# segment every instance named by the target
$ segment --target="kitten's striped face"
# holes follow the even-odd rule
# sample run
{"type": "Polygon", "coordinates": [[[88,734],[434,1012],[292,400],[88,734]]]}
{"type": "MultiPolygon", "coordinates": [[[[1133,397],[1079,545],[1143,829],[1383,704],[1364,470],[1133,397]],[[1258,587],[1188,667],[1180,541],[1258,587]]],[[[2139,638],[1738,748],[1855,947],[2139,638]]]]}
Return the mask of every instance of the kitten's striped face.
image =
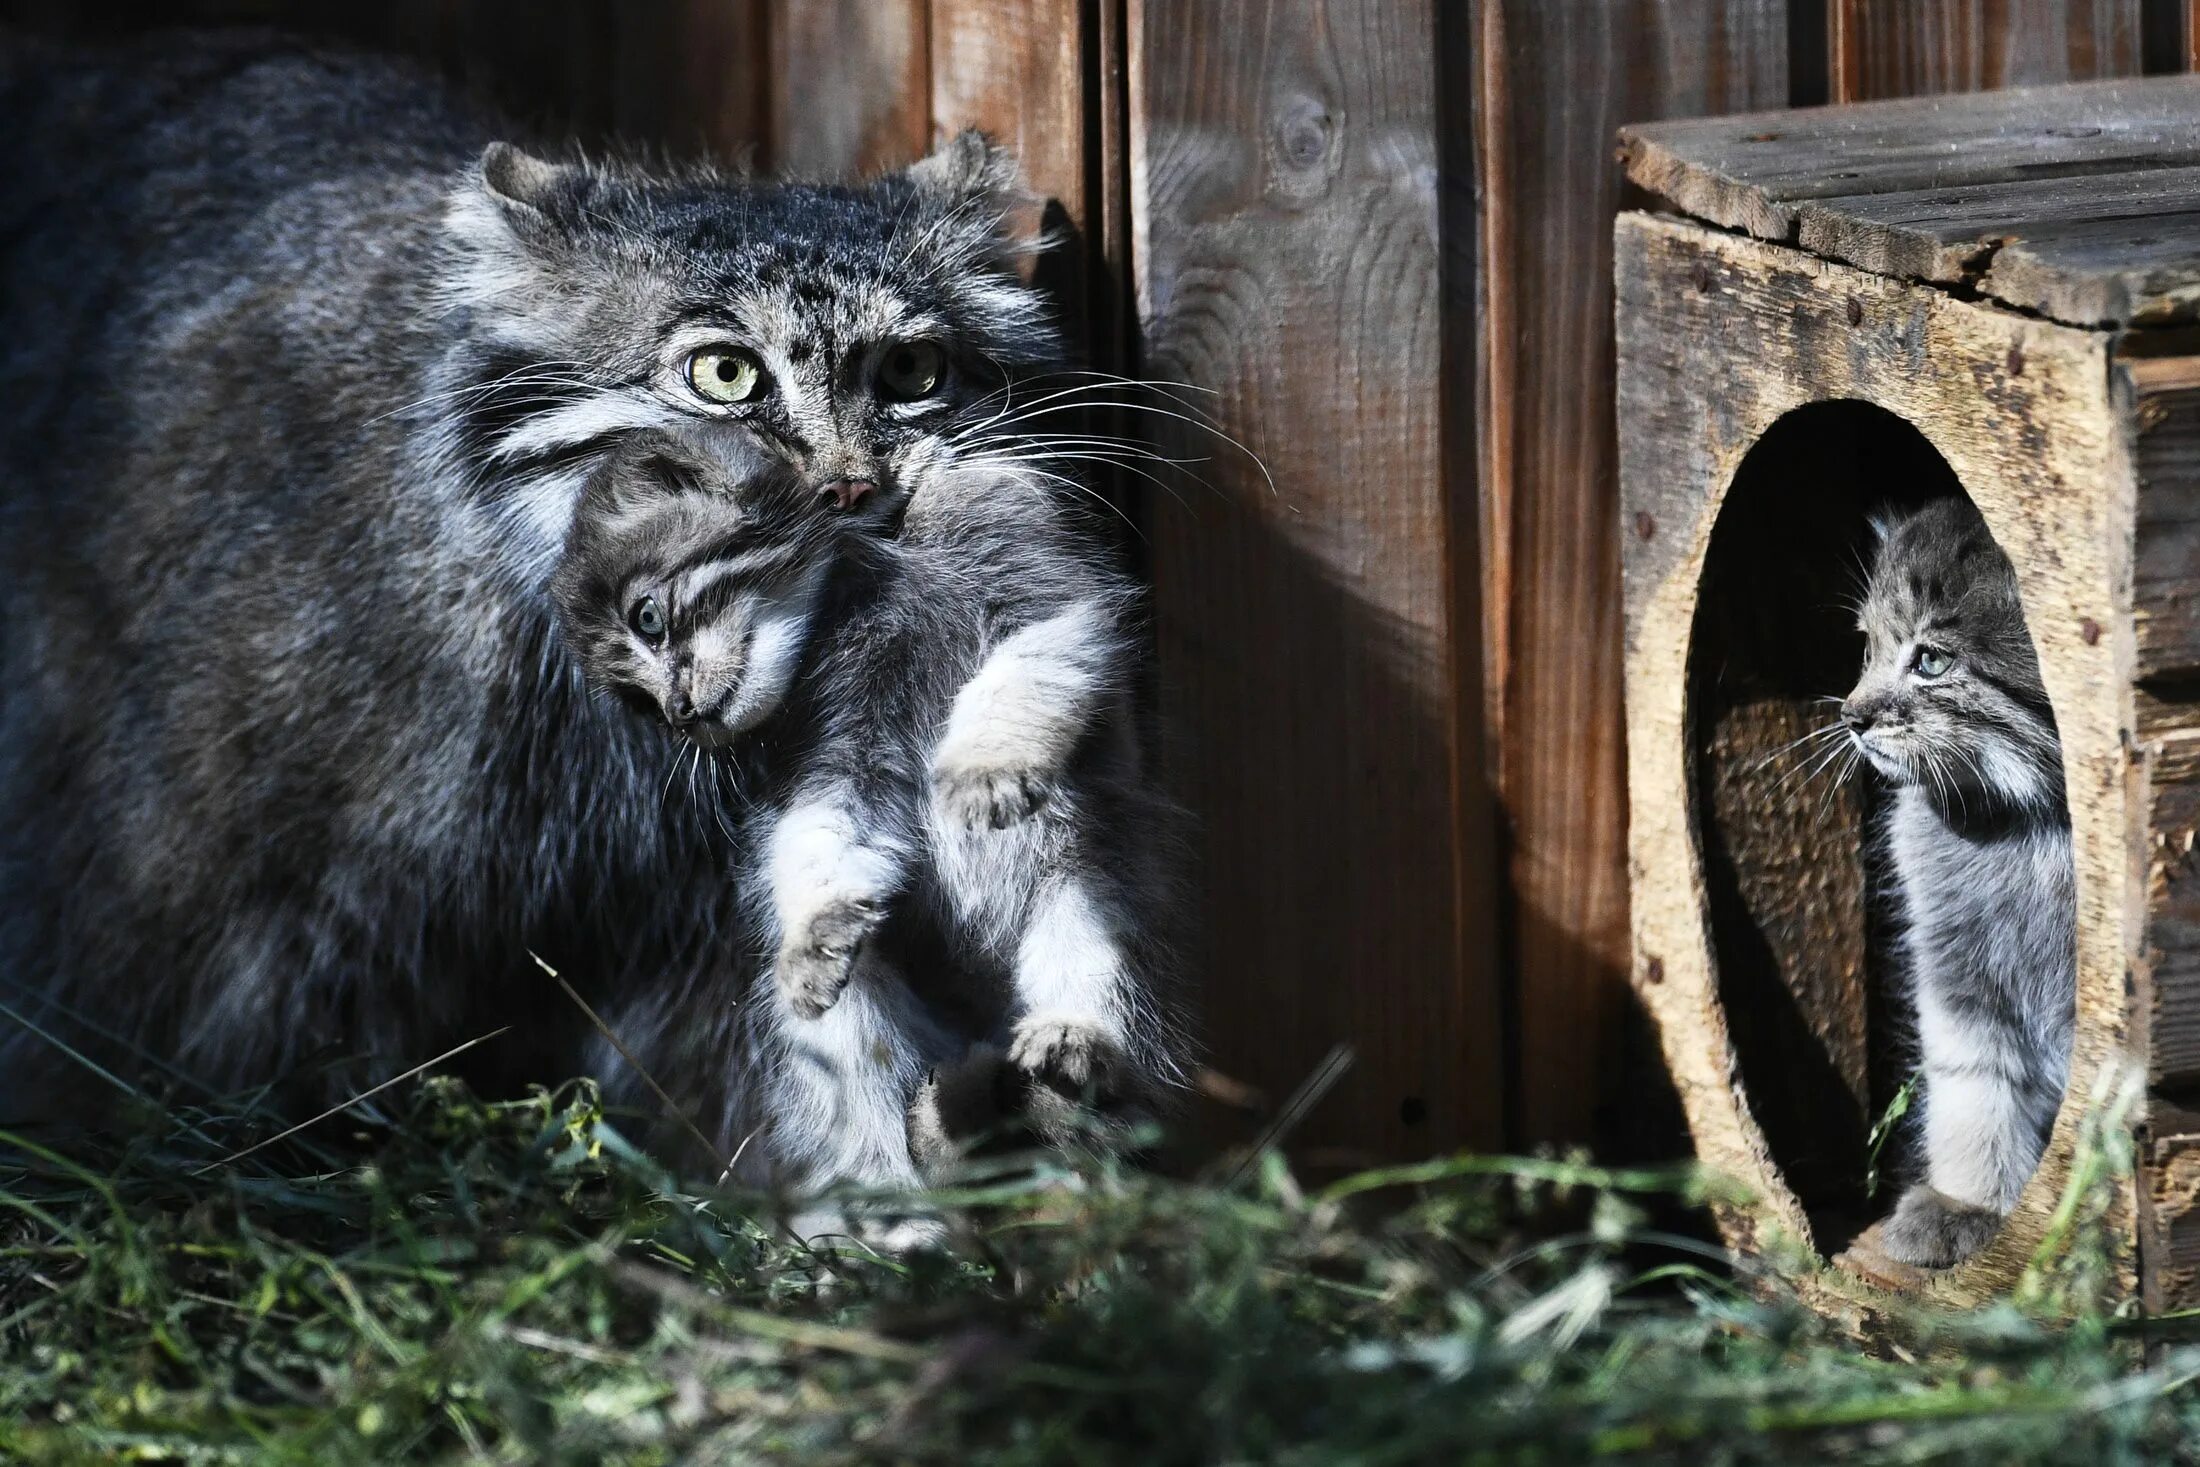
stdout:
{"type": "Polygon", "coordinates": [[[1940,500],[1885,527],[1858,621],[1867,641],[1866,664],[1841,713],[1859,750],[1890,782],[1924,788],[1952,813],[1984,814],[2018,809],[2053,815],[2064,808],[2059,740],[2023,615],[2013,568],[1967,500],[1940,500]]]}
{"type": "Polygon", "coordinates": [[[705,746],[720,747],[767,719],[783,702],[803,653],[818,600],[830,572],[841,523],[817,513],[802,486],[776,466],[760,465],[741,475],[653,436],[629,446],[591,482],[575,518],[555,587],[568,639],[589,680],[705,746]]]}
{"type": "Polygon", "coordinates": [[[845,509],[870,497],[897,503],[959,467],[983,468],[1008,451],[994,429],[1011,379],[1055,360],[1057,346],[1039,297],[1014,274],[1000,219],[1012,183],[1008,161],[970,134],[914,168],[861,187],[764,185],[714,175],[669,179],[538,160],[499,146],[484,157],[480,178],[454,194],[449,226],[459,246],[453,295],[495,347],[457,397],[456,450],[482,483],[504,498],[507,519],[554,555],[591,466],[628,434],[698,422],[737,424],[801,477],[819,506],[845,509]]]}

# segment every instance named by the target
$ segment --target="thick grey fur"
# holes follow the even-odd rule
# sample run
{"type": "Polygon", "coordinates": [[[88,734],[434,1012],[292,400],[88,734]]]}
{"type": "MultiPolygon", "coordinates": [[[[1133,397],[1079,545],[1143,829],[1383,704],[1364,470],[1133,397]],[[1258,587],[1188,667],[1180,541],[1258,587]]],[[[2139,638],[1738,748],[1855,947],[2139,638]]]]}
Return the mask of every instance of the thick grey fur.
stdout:
{"type": "Polygon", "coordinates": [[[1908,1190],[1881,1229],[1882,1247],[1900,1262],[1942,1268],[1974,1252],[1993,1236],[2035,1167],[2065,1092],[2074,1015],[2076,897],[2059,740],[2010,565],[1969,500],[1950,497],[1884,524],[1859,623],[1867,638],[1867,665],[1841,712],[1858,747],[1895,792],[1885,834],[1902,915],[1903,948],[1915,1011],[1922,1075],[1924,1179],[1908,1190]]]}
{"type": "MultiPolygon", "coordinates": [[[[635,434],[682,425],[769,448],[809,484],[862,476],[909,494],[1017,444],[989,426],[1012,384],[1056,361],[1056,344],[997,227],[1006,161],[972,137],[913,169],[861,187],[763,185],[701,166],[676,175],[602,162],[554,162],[498,144],[506,129],[410,69],[272,36],[163,37],[99,55],[16,49],[0,74],[0,265],[9,330],[0,376],[0,1003],[132,1078],[158,1069],[222,1091],[276,1081],[326,1098],[506,1023],[514,1030],[470,1057],[493,1083],[569,1073],[585,1038],[533,953],[606,1006],[650,1001],[682,1017],[674,1089],[715,1088],[742,1053],[736,1016],[751,976],[731,845],[666,787],[685,744],[588,691],[548,595],[575,504],[591,473],[635,434]],[[784,391],[739,411],[704,402],[680,380],[681,343],[699,332],[738,336],[770,355],[784,391]],[[923,409],[877,401],[861,368],[904,319],[950,347],[951,379],[923,409]]],[[[15,1121],[83,1116],[103,1086],[30,1028],[9,1020],[0,1036],[0,1113],[15,1121]]]]}

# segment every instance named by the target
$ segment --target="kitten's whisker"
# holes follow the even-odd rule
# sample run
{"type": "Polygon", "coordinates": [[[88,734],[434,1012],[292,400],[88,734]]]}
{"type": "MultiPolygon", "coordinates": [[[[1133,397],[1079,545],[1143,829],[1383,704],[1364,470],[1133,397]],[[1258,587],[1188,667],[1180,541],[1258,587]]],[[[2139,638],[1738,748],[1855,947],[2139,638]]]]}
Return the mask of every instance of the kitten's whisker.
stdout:
{"type": "Polygon", "coordinates": [[[1848,757],[1836,773],[1820,803],[1814,818],[1814,824],[1822,823],[1835,795],[1846,785],[1850,774],[1854,771],[1860,756],[1852,744],[1848,751],[1848,757]]]}
{"type": "Polygon", "coordinates": [[[1801,775],[1800,782],[1796,787],[1796,793],[1802,793],[1841,751],[1840,744],[1833,744],[1825,748],[1812,750],[1807,763],[1800,765],[1779,780],[1768,793],[1778,794],[1801,775]]]}
{"type": "Polygon", "coordinates": [[[1817,740],[1845,732],[1841,724],[1831,724],[1813,729],[1773,749],[1751,766],[1752,772],[1761,771],[1775,760],[1799,747],[1817,740]]]}

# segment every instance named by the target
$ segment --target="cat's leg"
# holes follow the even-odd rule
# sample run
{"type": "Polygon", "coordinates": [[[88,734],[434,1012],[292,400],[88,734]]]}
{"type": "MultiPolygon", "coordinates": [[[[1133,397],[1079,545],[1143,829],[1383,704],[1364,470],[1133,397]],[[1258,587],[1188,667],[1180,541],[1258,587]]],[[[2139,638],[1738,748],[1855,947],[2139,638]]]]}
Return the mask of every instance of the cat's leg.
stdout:
{"type": "Polygon", "coordinates": [[[1134,982],[1121,933],[1121,919],[1102,884],[1085,874],[1073,873],[1048,879],[1035,892],[1014,958],[1016,1011],[1008,1054],[1012,1064],[1049,1083],[1107,1095],[1124,1083],[1128,1048],[1129,1002],[1134,982]]]}
{"type": "Polygon", "coordinates": [[[865,942],[884,915],[887,902],[900,883],[905,863],[901,844],[875,820],[867,819],[848,786],[832,784],[805,792],[780,814],[770,834],[766,871],[768,903],[779,936],[774,980],[794,1015],[813,1020],[829,1010],[842,993],[865,942]]]}
{"type": "Polygon", "coordinates": [[[955,698],[933,759],[933,795],[952,826],[999,829],[1026,818],[1047,801],[1050,789],[1091,725],[1097,703],[1112,690],[1110,672],[1122,655],[1112,609],[1099,601],[1081,601],[1046,619],[1020,629],[997,644],[955,698]]]}
{"type": "Polygon", "coordinates": [[[2041,1061],[2013,1006],[1998,994],[1953,1001],[1929,982],[1919,984],[1918,1009],[1922,1073],[1924,1181],[1910,1188],[1881,1229],[1881,1246],[1896,1260],[1924,1267],[1947,1267],[1978,1251],[1996,1234],[2038,1162],[2061,1095],[2061,1076],[2041,1061]]]}
{"type": "Polygon", "coordinates": [[[817,1018],[801,1014],[784,988],[759,995],[770,1058],[762,1102],[767,1115],[774,1172],[806,1198],[789,1228],[804,1239],[843,1234],[892,1251],[917,1245],[937,1235],[937,1226],[910,1206],[829,1195],[835,1188],[890,1192],[915,1188],[922,1182],[909,1127],[910,1105],[929,1075],[957,1043],[887,961],[866,955],[837,1003],[817,1018]]]}

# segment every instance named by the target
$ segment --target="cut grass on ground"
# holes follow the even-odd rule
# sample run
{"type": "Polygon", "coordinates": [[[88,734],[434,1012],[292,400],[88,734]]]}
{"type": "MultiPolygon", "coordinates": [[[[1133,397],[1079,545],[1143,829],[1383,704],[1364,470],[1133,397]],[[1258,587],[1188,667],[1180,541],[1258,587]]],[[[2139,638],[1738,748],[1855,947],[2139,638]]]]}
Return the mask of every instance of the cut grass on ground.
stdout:
{"type": "MultiPolygon", "coordinates": [[[[2091,1237],[2032,1282],[2033,1307],[2076,1314],[2051,1327],[2018,1307],[1910,1322],[1907,1350],[1875,1358],[1693,1240],[1652,1230],[1647,1207],[1701,1197],[1691,1172],[1611,1172],[1566,1162],[1464,1158],[1303,1192],[1273,1158],[1226,1187],[1040,1161],[1001,1165],[934,1199],[950,1219],[953,1247],[898,1260],[778,1241],[762,1200],[683,1188],[622,1140],[584,1083],[502,1105],[431,1079],[228,1165],[203,1172],[219,1117],[176,1115],[130,1146],[73,1157],[17,1145],[0,1181],[0,1457],[25,1461],[666,1463],[670,1462],[1157,1463],[1688,1462],[2200,1462],[2200,1347],[2094,1304],[2105,1254],[2091,1237]]],[[[2086,1197],[2074,1197],[2070,1225],[2090,1228],[2086,1197]]]]}

